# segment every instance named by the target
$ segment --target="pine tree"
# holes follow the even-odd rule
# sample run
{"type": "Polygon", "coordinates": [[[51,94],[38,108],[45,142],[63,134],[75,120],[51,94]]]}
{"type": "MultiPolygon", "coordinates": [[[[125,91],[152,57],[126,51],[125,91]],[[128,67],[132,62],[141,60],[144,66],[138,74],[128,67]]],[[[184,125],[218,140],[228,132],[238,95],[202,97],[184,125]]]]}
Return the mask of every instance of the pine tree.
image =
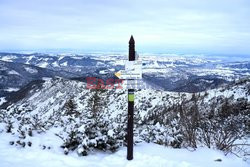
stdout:
{"type": "Polygon", "coordinates": [[[78,115],[79,114],[76,110],[77,106],[73,98],[70,98],[64,105],[65,111],[66,109],[65,114],[68,115],[74,115],[74,114],[78,115]]]}

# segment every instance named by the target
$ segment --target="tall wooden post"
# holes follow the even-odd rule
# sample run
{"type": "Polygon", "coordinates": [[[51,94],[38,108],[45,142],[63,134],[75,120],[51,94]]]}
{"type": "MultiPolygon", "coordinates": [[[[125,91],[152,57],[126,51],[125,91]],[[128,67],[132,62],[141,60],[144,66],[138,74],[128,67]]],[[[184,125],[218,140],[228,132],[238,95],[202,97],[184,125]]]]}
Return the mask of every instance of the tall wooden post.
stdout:
{"type": "MultiPolygon", "coordinates": [[[[132,160],[133,158],[133,128],[134,124],[133,120],[134,114],[134,89],[128,89],[128,116],[127,133],[127,160],[132,160]]],[[[129,61],[135,61],[135,42],[133,38],[133,36],[131,36],[129,43],[129,61]]]]}

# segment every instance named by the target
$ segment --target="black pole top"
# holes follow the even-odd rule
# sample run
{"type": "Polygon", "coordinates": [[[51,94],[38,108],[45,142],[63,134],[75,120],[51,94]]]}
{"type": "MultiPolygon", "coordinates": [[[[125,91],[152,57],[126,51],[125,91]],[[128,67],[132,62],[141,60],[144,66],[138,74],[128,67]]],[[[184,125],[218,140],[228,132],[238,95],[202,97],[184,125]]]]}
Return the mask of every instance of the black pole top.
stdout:
{"type": "Polygon", "coordinates": [[[129,41],[129,44],[134,44],[135,42],[132,34],[131,37],[129,41]]]}
{"type": "Polygon", "coordinates": [[[129,41],[129,61],[134,61],[135,59],[135,42],[133,37],[131,34],[131,37],[129,41]]]}

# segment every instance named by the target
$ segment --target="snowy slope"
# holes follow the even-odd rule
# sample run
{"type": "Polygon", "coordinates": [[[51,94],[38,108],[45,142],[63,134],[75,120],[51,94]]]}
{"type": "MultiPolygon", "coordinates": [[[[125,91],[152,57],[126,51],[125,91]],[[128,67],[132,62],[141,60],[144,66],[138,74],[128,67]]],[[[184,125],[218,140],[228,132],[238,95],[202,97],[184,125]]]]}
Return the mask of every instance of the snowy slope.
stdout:
{"type": "MultiPolygon", "coordinates": [[[[31,165],[33,161],[41,162],[41,166],[49,165],[54,166],[60,165],[71,166],[110,166],[114,165],[123,166],[156,166],[185,166],[247,166],[246,163],[232,155],[224,156],[220,152],[203,148],[198,148],[198,150],[192,153],[187,150],[180,149],[176,150],[152,144],[145,144],[144,141],[178,148],[186,145],[179,140],[180,134],[178,122],[179,115],[174,110],[176,105],[183,103],[182,99],[185,98],[186,105],[187,109],[192,104],[189,100],[193,98],[193,94],[187,93],[177,93],[164,91],[150,90],[136,90],[135,95],[135,141],[137,144],[135,154],[135,161],[129,162],[125,160],[126,149],[123,143],[119,143],[118,151],[114,154],[104,153],[100,153],[94,149],[88,151],[89,157],[82,159],[76,156],[82,148],[82,144],[90,141],[94,143],[99,140],[105,140],[114,137],[118,142],[119,137],[125,139],[124,132],[126,128],[127,112],[127,91],[122,89],[110,90],[100,93],[101,101],[100,112],[100,118],[89,118],[89,103],[92,103],[91,98],[95,95],[95,91],[86,89],[86,83],[82,82],[69,80],[61,78],[55,79],[48,79],[38,87],[32,87],[28,92],[24,98],[8,107],[7,110],[1,110],[0,117],[2,123],[0,123],[0,135],[4,137],[0,144],[2,161],[0,163],[7,166],[14,165],[31,165]],[[83,139],[78,147],[66,152],[70,156],[64,159],[65,148],[61,148],[68,139],[68,134],[73,128],[83,139]],[[95,123],[95,119],[99,122],[98,126],[106,126],[104,133],[97,132],[96,136],[88,141],[84,139],[89,124],[95,123]],[[65,105],[69,99],[73,99],[76,105],[76,113],[80,116],[70,116],[66,114],[65,105]],[[12,153],[18,157],[16,161],[11,161],[10,156],[12,153]],[[10,121],[12,125],[11,133],[6,134],[10,121]],[[22,161],[22,156],[29,157],[30,161],[22,161]],[[55,163],[42,163],[49,158],[55,163]],[[214,162],[217,158],[222,158],[222,162],[214,162]],[[7,144],[12,141],[13,147],[7,144]],[[28,146],[29,142],[33,143],[31,147],[28,146]],[[43,156],[36,157],[38,154],[43,156]]],[[[246,99],[244,107],[239,113],[245,113],[249,112],[250,103],[250,80],[246,79],[230,85],[204,92],[197,95],[201,113],[208,111],[212,103],[227,98],[232,98],[233,103],[246,99]]],[[[95,131],[95,125],[89,130],[95,131]]],[[[205,147],[202,143],[198,147],[205,147]]]]}
{"type": "MultiPolygon", "coordinates": [[[[174,149],[168,148],[154,144],[142,143],[136,145],[134,149],[134,158],[131,162],[126,160],[126,147],[121,148],[118,152],[112,154],[110,153],[106,153],[96,152],[86,157],[79,157],[74,153],[72,153],[67,156],[62,154],[58,149],[54,148],[41,150],[38,145],[28,148],[24,149],[13,147],[8,145],[9,140],[11,140],[12,136],[0,134],[0,167],[34,167],[32,166],[40,167],[119,167],[188,167],[237,167],[235,166],[243,167],[247,167],[250,165],[248,163],[243,161],[239,158],[234,155],[230,155],[226,156],[221,152],[204,148],[200,148],[194,152],[191,152],[185,149],[174,149]],[[223,160],[221,161],[215,161],[217,160],[223,160]]],[[[56,143],[58,141],[53,138],[50,142],[56,143]]],[[[41,136],[37,136],[36,140],[42,140],[45,138],[38,138],[41,136]]]]}
{"type": "MultiPolygon", "coordinates": [[[[68,99],[73,98],[76,102],[79,110],[83,109],[87,104],[87,100],[91,95],[91,90],[86,88],[86,83],[72,80],[69,80],[61,78],[51,79],[45,81],[42,88],[32,89],[26,97],[13,105],[10,109],[16,108],[23,109],[21,108],[27,108],[33,111],[29,114],[40,114],[44,116],[44,117],[53,113],[53,111],[62,110],[64,104],[68,99]]],[[[135,101],[135,107],[140,108],[145,105],[142,101],[149,102],[151,107],[159,105],[168,104],[173,104],[173,102],[177,102],[180,93],[152,90],[138,90],[135,94],[136,98],[135,101]],[[167,99],[164,102],[159,99],[167,99]]],[[[116,115],[120,113],[126,112],[127,105],[125,105],[127,97],[127,91],[124,89],[113,89],[106,92],[107,100],[109,102],[108,107],[109,112],[116,115]]],[[[138,111],[140,115],[145,115],[146,111],[138,111]]],[[[181,93],[186,95],[190,98],[192,94],[185,93],[181,93]]],[[[151,109],[149,107],[147,110],[151,109]]]]}
{"type": "MultiPolygon", "coordinates": [[[[30,116],[34,115],[39,114],[45,122],[54,112],[62,110],[64,105],[68,100],[72,98],[76,103],[78,112],[83,112],[87,105],[89,99],[93,94],[92,90],[86,88],[86,83],[72,80],[69,80],[61,78],[56,79],[48,79],[42,84],[42,88],[40,87],[33,87],[28,93],[25,98],[22,99],[16,103],[8,107],[8,110],[11,111],[15,109],[23,110],[24,109],[33,111],[28,113],[30,116]]],[[[193,94],[189,93],[181,93],[164,91],[158,90],[147,89],[145,90],[137,90],[135,93],[135,111],[137,115],[141,118],[148,117],[146,116],[154,112],[156,108],[162,108],[176,104],[180,103],[181,98],[184,97],[188,100],[191,99],[193,94]]],[[[212,101],[222,97],[225,98],[231,98],[235,101],[246,98],[249,103],[250,101],[250,79],[245,79],[247,80],[242,80],[234,84],[226,86],[216,89],[212,89],[208,91],[199,93],[197,96],[201,98],[198,102],[205,102],[209,105],[212,101]]],[[[105,110],[109,113],[111,118],[116,117],[117,115],[126,113],[127,109],[127,91],[124,89],[110,89],[112,90],[107,90],[103,96],[107,102],[105,110]]]]}

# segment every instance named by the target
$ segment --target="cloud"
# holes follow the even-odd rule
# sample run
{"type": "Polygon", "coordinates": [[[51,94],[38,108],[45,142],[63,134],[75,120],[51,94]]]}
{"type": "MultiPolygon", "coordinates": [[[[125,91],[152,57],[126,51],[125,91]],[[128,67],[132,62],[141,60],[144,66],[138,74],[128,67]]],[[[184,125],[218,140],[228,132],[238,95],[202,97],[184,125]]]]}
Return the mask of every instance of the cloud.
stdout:
{"type": "Polygon", "coordinates": [[[250,39],[250,23],[249,19],[250,11],[250,2],[247,0],[188,0],[157,0],[153,1],[147,0],[84,0],[21,0],[0,0],[0,49],[30,49],[53,48],[92,49],[105,48],[107,51],[109,48],[126,49],[129,36],[134,34],[138,48],[142,51],[163,52],[167,52],[173,50],[183,52],[232,53],[240,53],[248,54],[250,50],[247,43],[250,39]]]}

